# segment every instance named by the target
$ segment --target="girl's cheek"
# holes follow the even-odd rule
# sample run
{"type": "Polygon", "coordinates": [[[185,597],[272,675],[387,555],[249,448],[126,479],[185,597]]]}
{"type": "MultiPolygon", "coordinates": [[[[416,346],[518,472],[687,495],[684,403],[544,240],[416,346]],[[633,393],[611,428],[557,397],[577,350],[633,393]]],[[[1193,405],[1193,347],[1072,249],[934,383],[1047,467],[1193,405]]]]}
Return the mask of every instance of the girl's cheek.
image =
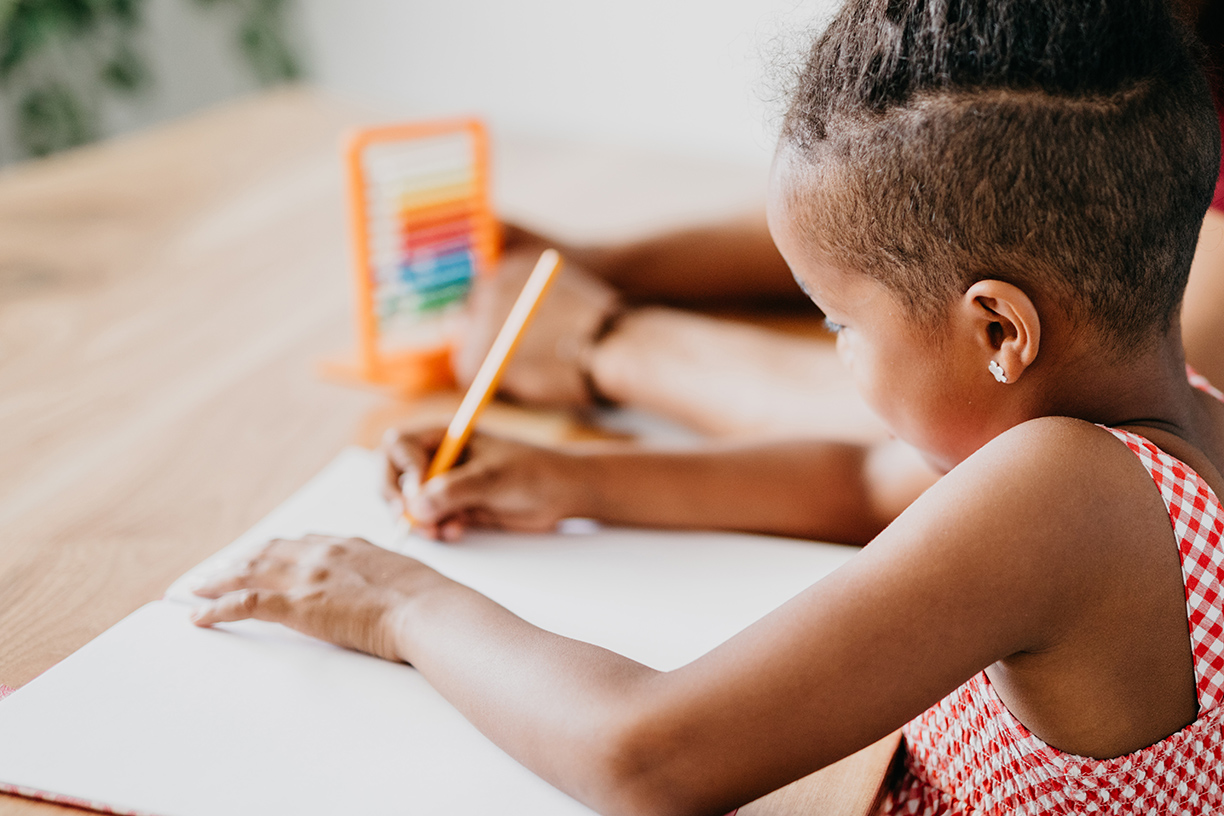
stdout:
{"type": "Polygon", "coordinates": [[[876,399],[876,385],[873,378],[869,359],[858,359],[855,349],[855,345],[847,330],[843,328],[836,337],[835,346],[839,360],[850,374],[856,390],[868,405],[874,410],[876,399]]]}
{"type": "Polygon", "coordinates": [[[870,347],[859,348],[851,333],[844,329],[837,336],[836,347],[839,358],[851,374],[851,378],[859,395],[873,412],[888,424],[890,419],[887,395],[887,385],[884,381],[885,372],[881,369],[881,361],[875,358],[870,347]]]}
{"type": "Polygon", "coordinates": [[[842,364],[849,370],[853,370],[853,354],[847,331],[843,328],[836,336],[835,345],[836,352],[842,364]]]}

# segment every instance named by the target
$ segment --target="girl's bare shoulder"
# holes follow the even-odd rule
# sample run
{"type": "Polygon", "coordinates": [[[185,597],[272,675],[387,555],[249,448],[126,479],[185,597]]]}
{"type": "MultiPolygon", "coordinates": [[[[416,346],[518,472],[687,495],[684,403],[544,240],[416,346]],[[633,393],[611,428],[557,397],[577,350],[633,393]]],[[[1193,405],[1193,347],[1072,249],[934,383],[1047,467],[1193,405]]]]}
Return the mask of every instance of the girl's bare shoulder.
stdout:
{"type": "Polygon", "coordinates": [[[1168,516],[1157,488],[1136,456],[1109,431],[1086,422],[1069,418],[1049,417],[1030,421],[1006,431],[963,461],[915,502],[867,549],[877,549],[875,558],[898,559],[944,575],[931,576],[956,592],[983,592],[983,605],[997,609],[1002,605],[1028,618],[1027,631],[1036,641],[1015,645],[1020,648],[1041,648],[1041,638],[1076,617],[1076,605],[1089,604],[1100,592],[1124,592],[1176,555],[1168,516]]]}
{"type": "MultiPolygon", "coordinates": [[[[847,564],[803,593],[757,628],[750,664],[761,683],[783,686],[801,676],[806,699],[847,701],[833,707],[845,723],[822,712],[811,712],[812,731],[844,748],[864,744],[846,735],[866,724],[873,738],[917,715],[978,672],[1003,660],[1041,655],[1036,686],[1055,687],[1068,678],[1125,676],[1134,635],[1156,630],[1169,604],[1182,603],[1176,548],[1160,495],[1134,455],[1107,431],[1076,420],[1042,419],[1010,430],[976,452],[929,489],[847,564]],[[761,664],[775,667],[770,673],[756,671],[761,664]]],[[[1038,725],[1060,717],[1065,708],[1031,705],[1023,711],[1038,725]]],[[[1039,699],[1007,687],[1012,701],[1039,699]]]]}
{"type": "Polygon", "coordinates": [[[1016,547],[1017,555],[1029,554],[1047,558],[1070,558],[1077,560],[1099,554],[1098,547],[1106,547],[1114,556],[1127,541],[1144,542],[1144,531],[1158,530],[1171,535],[1167,513],[1157,487],[1137,456],[1109,430],[1082,420],[1064,417],[1045,417],[1025,422],[1001,434],[958,465],[929,494],[933,504],[957,506],[967,523],[989,527],[1016,547]]]}

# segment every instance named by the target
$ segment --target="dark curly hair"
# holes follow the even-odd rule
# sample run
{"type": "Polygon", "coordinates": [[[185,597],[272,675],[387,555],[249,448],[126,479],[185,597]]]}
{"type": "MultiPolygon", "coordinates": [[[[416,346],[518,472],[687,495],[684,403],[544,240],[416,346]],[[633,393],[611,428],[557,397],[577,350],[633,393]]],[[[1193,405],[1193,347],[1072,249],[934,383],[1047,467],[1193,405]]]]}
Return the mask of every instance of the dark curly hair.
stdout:
{"type": "Polygon", "coordinates": [[[780,157],[793,171],[789,207],[819,252],[885,283],[903,298],[920,321],[936,325],[950,303],[978,279],[997,278],[1017,284],[1037,301],[1058,305],[1078,322],[1098,326],[1120,351],[1141,347],[1169,328],[1179,308],[1203,215],[1209,206],[1220,165],[1220,131],[1196,48],[1162,0],[849,0],[813,47],[784,123],[780,157]]]}

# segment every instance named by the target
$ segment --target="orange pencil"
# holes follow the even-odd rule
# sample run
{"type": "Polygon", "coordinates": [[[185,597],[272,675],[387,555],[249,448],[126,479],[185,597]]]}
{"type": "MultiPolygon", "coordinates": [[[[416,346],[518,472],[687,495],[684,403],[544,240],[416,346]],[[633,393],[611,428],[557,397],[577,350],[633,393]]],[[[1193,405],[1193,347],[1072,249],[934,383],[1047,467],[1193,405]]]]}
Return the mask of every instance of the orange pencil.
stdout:
{"type": "MultiPolygon", "coordinates": [[[[506,366],[525,330],[562,265],[562,258],[556,250],[548,249],[543,252],[513,306],[446,431],[442,441],[426,473],[424,481],[446,472],[453,466],[467,441],[481,412],[492,398],[506,366]]],[[[412,525],[413,519],[405,512],[404,519],[412,525]]]]}

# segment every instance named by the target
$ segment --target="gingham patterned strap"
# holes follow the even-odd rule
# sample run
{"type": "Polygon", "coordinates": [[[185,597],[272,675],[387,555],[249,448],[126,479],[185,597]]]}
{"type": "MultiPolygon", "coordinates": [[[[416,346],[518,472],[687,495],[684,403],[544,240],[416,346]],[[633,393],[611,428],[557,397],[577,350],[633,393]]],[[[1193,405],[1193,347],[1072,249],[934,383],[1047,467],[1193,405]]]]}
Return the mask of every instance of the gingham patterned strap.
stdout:
{"type": "Polygon", "coordinates": [[[130,809],[120,806],[113,806],[99,801],[89,800],[30,787],[18,786],[0,782],[0,794],[8,794],[57,804],[82,810],[88,810],[116,816],[157,816],[149,812],[130,809]]]}
{"type": "Polygon", "coordinates": [[[1187,365],[1186,370],[1189,383],[1194,387],[1214,397],[1224,403],[1224,393],[1215,387],[1203,376],[1187,365]]]}
{"type": "Polygon", "coordinates": [[[1137,455],[1159,489],[1168,511],[1179,547],[1193,655],[1200,714],[1214,709],[1224,698],[1224,545],[1224,510],[1218,497],[1196,472],[1139,435],[1114,428],[1106,428],[1124,443],[1137,455]]]}

